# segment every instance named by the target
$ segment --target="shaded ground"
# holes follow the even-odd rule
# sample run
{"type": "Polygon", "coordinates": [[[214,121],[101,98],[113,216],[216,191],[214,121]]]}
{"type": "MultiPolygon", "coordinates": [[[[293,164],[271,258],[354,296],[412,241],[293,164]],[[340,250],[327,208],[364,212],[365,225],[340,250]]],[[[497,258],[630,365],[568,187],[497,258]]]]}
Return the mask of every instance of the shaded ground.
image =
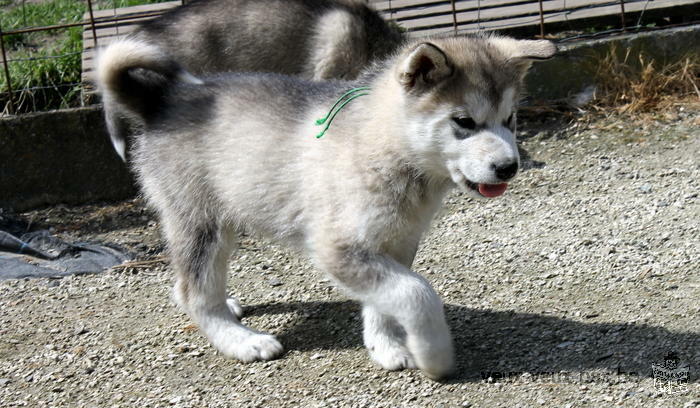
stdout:
{"type": "MultiPolygon", "coordinates": [[[[393,407],[513,406],[574,407],[625,406],[700,407],[700,199],[700,113],[687,107],[660,118],[635,121],[617,117],[542,131],[525,130],[522,145],[532,159],[503,198],[476,202],[454,191],[420,250],[414,268],[428,278],[444,299],[459,358],[459,375],[444,384],[429,381],[416,371],[383,372],[372,365],[362,347],[360,311],[303,259],[268,242],[244,236],[241,252],[231,262],[230,287],[246,306],[246,324],[278,335],[287,351],[278,361],[244,364],[221,358],[169,300],[170,273],[160,254],[162,248],[153,216],[136,200],[115,205],[49,209],[22,214],[35,225],[52,226],[59,236],[106,240],[139,252],[142,262],[97,275],[64,278],[0,282],[0,406],[130,406],[393,407]],[[690,371],[690,383],[676,394],[655,387],[650,364],[660,362],[672,351],[690,371]]],[[[538,128],[550,126],[546,119],[538,128]]]]}

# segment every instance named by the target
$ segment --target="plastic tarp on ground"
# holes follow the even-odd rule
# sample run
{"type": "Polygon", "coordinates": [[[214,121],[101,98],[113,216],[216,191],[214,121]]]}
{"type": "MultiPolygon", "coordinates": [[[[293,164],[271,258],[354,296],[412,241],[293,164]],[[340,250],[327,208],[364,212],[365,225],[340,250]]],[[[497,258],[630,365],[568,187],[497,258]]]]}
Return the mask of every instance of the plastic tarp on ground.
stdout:
{"type": "Polygon", "coordinates": [[[115,245],[92,243],[69,243],[51,235],[48,230],[35,231],[16,236],[7,231],[0,229],[0,280],[33,277],[57,277],[77,274],[98,273],[129,260],[130,256],[127,252],[115,245]]]}

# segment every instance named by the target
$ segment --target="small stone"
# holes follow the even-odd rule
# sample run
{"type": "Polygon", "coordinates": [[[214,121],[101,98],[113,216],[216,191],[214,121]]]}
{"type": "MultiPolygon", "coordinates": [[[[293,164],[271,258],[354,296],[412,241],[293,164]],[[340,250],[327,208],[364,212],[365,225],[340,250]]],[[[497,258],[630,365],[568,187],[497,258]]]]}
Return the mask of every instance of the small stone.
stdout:
{"type": "Polygon", "coordinates": [[[283,283],[278,279],[274,278],[269,281],[270,286],[275,287],[283,285],[283,283]]]}
{"type": "Polygon", "coordinates": [[[309,358],[313,360],[319,359],[324,357],[324,355],[319,353],[317,353],[313,355],[309,358]]]}
{"type": "Polygon", "coordinates": [[[607,246],[602,249],[602,254],[604,255],[608,255],[616,253],[616,248],[613,246],[607,246]]]}
{"type": "Polygon", "coordinates": [[[572,341],[568,341],[561,343],[557,345],[557,348],[566,348],[570,346],[576,344],[572,341]]]}
{"type": "Polygon", "coordinates": [[[639,187],[639,191],[644,194],[647,194],[651,192],[652,190],[652,186],[649,184],[645,184],[639,187]]]}
{"type": "Polygon", "coordinates": [[[4,378],[0,378],[0,387],[4,386],[10,383],[11,381],[10,379],[4,378]]]}

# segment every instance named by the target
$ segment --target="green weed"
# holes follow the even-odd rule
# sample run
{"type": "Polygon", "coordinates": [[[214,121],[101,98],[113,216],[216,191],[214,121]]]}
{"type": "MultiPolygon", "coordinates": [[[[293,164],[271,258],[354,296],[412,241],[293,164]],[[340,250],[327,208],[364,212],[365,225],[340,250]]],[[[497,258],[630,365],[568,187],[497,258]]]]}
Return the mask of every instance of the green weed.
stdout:
{"type": "MultiPolygon", "coordinates": [[[[6,35],[3,39],[9,61],[8,65],[11,81],[15,111],[20,113],[78,106],[80,102],[81,60],[82,44],[82,26],[37,32],[6,35]]],[[[87,2],[83,0],[51,0],[35,3],[22,3],[17,0],[0,0],[0,27],[4,32],[33,27],[40,27],[80,22],[87,9],[87,2]]],[[[134,5],[157,2],[162,0],[96,0],[92,6],[96,9],[127,7],[134,5]]],[[[9,96],[4,72],[0,72],[0,113],[8,111],[9,96]]]]}

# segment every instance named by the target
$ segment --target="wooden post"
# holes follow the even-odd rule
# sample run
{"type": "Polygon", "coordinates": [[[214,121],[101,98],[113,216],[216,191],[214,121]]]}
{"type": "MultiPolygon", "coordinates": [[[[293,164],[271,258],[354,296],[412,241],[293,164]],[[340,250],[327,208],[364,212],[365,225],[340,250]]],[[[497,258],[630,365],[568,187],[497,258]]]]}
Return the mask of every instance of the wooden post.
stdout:
{"type": "Polygon", "coordinates": [[[9,99],[8,106],[8,111],[11,115],[15,113],[15,109],[13,96],[13,92],[12,88],[8,62],[5,49],[4,42],[4,34],[0,25],[0,47],[4,68],[4,72],[6,80],[7,86],[7,90],[9,99]]]}
{"type": "Polygon", "coordinates": [[[544,32],[545,34],[544,27],[543,7],[543,0],[539,0],[539,5],[540,25],[540,36],[543,40],[544,38],[544,32]]]}
{"type": "Polygon", "coordinates": [[[621,20],[622,30],[625,31],[626,31],[625,12],[625,2],[624,0],[620,0],[621,10],[621,20]]]}
{"type": "Polygon", "coordinates": [[[90,20],[93,37],[94,43],[92,48],[97,49],[97,39],[95,23],[93,12],[92,2],[91,0],[87,0],[90,17],[90,20]]]}

